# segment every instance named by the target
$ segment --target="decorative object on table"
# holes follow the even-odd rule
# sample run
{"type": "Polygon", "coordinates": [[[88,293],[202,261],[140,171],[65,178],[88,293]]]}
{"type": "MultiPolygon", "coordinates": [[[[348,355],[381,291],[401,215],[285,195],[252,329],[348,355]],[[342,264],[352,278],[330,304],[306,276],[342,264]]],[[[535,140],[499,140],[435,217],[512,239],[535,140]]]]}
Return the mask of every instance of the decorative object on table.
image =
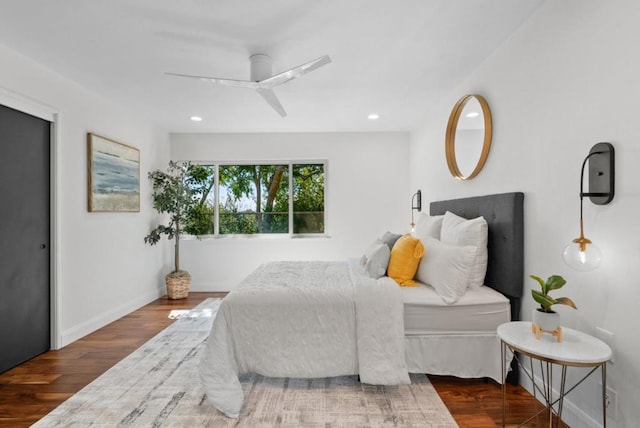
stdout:
{"type": "Polygon", "coordinates": [[[548,293],[553,290],[560,289],[566,284],[566,280],[562,276],[556,275],[550,276],[546,281],[539,277],[534,275],[529,276],[541,285],[541,291],[532,289],[532,297],[541,307],[533,310],[532,319],[532,330],[538,340],[542,332],[549,333],[556,337],[557,342],[562,342],[562,329],[559,325],[559,314],[551,309],[551,305],[562,304],[577,309],[573,301],[568,297],[552,298],[548,293]]]}
{"type": "Polygon", "coordinates": [[[140,212],[140,181],[139,177],[140,165],[140,154],[138,149],[100,136],[89,132],[87,136],[88,160],[88,212],[140,212]]]}
{"type": "Polygon", "coordinates": [[[183,232],[199,237],[208,233],[213,233],[213,212],[207,213],[206,198],[211,189],[203,184],[211,182],[209,175],[213,173],[205,166],[193,165],[189,163],[180,163],[171,161],[166,172],[157,170],[147,174],[153,185],[153,207],[160,213],[168,213],[170,217],[168,225],[159,224],[144,238],[144,242],[154,246],[160,239],[163,234],[169,239],[175,239],[174,264],[174,270],[165,276],[168,298],[173,299],[187,298],[191,278],[188,272],[180,269],[179,250],[180,237],[183,232]]]}
{"type": "Polygon", "coordinates": [[[566,264],[579,271],[589,271],[597,268],[600,264],[602,257],[600,249],[584,236],[583,217],[583,199],[586,195],[594,204],[601,205],[608,204],[614,198],[615,176],[615,155],[613,146],[609,143],[603,142],[594,145],[582,164],[580,180],[580,236],[572,241],[564,250],[563,257],[566,264]],[[589,160],[589,191],[584,193],[583,186],[585,165],[589,160]]]}
{"type": "Polygon", "coordinates": [[[421,212],[421,206],[422,208],[421,199],[421,191],[419,188],[416,193],[412,195],[411,204],[411,221],[410,225],[412,234],[415,231],[414,212],[415,211],[421,212]]]}
{"type": "Polygon", "coordinates": [[[455,105],[450,115],[446,131],[445,148],[447,164],[450,172],[458,180],[470,180],[479,174],[487,159],[491,145],[492,133],[492,121],[490,109],[485,99],[479,95],[465,95],[455,105]]]}

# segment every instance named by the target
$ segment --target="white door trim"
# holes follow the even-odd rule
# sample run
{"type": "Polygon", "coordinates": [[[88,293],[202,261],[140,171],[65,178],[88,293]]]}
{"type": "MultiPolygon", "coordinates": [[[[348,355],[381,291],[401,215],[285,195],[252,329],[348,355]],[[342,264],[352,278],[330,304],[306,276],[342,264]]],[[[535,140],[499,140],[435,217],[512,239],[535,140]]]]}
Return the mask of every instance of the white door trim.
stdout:
{"type": "Polygon", "coordinates": [[[60,170],[58,161],[60,157],[61,115],[58,109],[34,99],[2,87],[0,87],[0,104],[11,108],[51,122],[50,155],[50,313],[50,342],[51,349],[60,349],[61,343],[59,320],[60,306],[58,288],[60,281],[60,259],[59,254],[60,244],[59,240],[60,220],[58,185],[60,181],[60,170]]]}

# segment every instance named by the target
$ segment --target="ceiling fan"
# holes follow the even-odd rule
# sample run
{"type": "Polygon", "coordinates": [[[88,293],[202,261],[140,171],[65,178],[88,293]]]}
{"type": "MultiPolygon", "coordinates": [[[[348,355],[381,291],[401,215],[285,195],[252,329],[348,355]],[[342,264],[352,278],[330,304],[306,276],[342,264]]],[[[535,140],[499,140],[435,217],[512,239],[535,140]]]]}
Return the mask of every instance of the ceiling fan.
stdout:
{"type": "Polygon", "coordinates": [[[249,81],[221,78],[173,73],[164,73],[169,75],[197,79],[211,83],[223,85],[254,89],[266,100],[266,102],[284,118],[287,114],[272,88],[281,85],[293,79],[301,76],[331,62],[330,56],[326,55],[274,75],[272,75],[272,59],[268,55],[262,54],[254,54],[249,57],[251,69],[249,81]]]}

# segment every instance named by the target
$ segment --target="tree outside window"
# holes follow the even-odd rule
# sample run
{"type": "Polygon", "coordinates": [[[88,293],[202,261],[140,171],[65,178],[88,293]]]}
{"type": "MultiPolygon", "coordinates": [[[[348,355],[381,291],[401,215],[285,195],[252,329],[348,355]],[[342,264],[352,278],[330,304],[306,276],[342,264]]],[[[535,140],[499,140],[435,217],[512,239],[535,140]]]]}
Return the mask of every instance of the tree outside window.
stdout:
{"type": "Polygon", "coordinates": [[[289,219],[288,199],[289,195],[289,165],[222,165],[219,170],[220,190],[219,208],[220,234],[257,234],[288,233],[289,219]]]}
{"type": "Polygon", "coordinates": [[[193,188],[199,203],[197,207],[191,214],[196,221],[191,222],[202,226],[197,230],[193,227],[186,227],[184,232],[196,235],[216,234],[214,223],[217,202],[219,224],[217,234],[221,235],[244,234],[325,234],[324,196],[325,192],[325,164],[286,163],[278,164],[199,165],[188,178],[186,184],[193,188]],[[218,180],[218,198],[214,195],[215,187],[216,167],[218,180]]]}
{"type": "Polygon", "coordinates": [[[208,165],[190,165],[189,169],[185,177],[185,185],[189,187],[193,190],[193,197],[197,199],[197,204],[186,215],[186,219],[184,229],[185,233],[198,236],[214,234],[214,207],[215,199],[214,195],[215,173],[215,167],[208,165]]]}
{"type": "Polygon", "coordinates": [[[297,164],[292,166],[293,174],[293,233],[297,234],[316,233],[324,233],[324,191],[325,187],[324,176],[324,164],[297,164]]]}

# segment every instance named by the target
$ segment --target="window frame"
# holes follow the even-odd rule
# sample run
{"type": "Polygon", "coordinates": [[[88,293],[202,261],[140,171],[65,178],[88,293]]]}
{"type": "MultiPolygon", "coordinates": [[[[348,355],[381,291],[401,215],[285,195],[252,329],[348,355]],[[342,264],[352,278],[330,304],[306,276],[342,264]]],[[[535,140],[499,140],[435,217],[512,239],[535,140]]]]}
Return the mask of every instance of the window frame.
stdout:
{"type": "MultiPolygon", "coordinates": [[[[189,161],[193,165],[214,166],[214,233],[201,236],[200,239],[236,239],[240,238],[261,239],[279,239],[286,238],[290,239],[313,238],[322,238],[329,237],[328,230],[328,212],[327,208],[328,194],[328,165],[329,163],[327,159],[306,159],[302,160],[297,159],[293,160],[272,160],[246,161],[214,161],[210,162],[200,161],[189,161]],[[221,234],[219,229],[220,227],[220,207],[219,175],[221,166],[233,166],[236,165],[287,165],[288,169],[288,233],[249,233],[221,234]],[[324,181],[323,195],[324,201],[324,233],[294,233],[294,227],[293,220],[294,216],[293,205],[293,169],[294,165],[323,165],[324,181]]],[[[183,236],[188,239],[197,239],[192,235],[184,234],[183,236]]]]}

